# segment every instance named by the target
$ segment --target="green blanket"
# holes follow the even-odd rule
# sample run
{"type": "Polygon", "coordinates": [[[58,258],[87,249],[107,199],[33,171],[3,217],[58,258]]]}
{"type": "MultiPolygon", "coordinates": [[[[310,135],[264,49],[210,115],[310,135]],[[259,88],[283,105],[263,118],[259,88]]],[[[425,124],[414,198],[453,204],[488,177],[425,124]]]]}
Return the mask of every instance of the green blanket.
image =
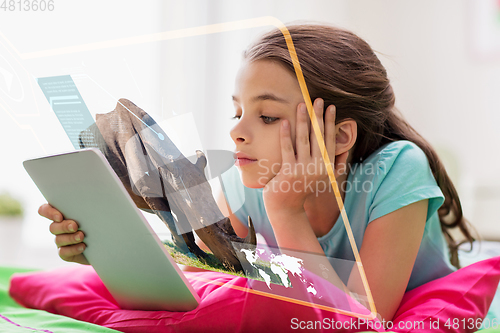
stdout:
{"type": "Polygon", "coordinates": [[[92,324],[80,321],[63,316],[53,314],[40,310],[26,309],[15,302],[8,294],[9,282],[11,275],[16,272],[25,272],[31,270],[25,269],[0,267],[0,332],[29,333],[27,332],[64,333],[84,332],[107,333],[118,332],[118,331],[92,324]]]}

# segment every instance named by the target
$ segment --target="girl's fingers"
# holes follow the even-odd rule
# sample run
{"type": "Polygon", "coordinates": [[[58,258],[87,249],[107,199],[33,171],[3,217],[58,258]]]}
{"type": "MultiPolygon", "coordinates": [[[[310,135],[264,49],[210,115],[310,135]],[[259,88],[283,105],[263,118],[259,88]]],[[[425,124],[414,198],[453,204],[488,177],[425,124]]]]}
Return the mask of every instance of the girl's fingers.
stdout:
{"type": "MultiPolygon", "coordinates": [[[[322,98],[317,98],[314,102],[313,107],[320,132],[320,136],[324,143],[324,129],[323,116],[324,102],[322,98]]],[[[315,159],[321,159],[322,157],[321,151],[318,142],[317,135],[314,130],[313,123],[311,126],[310,140],[311,144],[310,151],[310,155],[315,159]]]]}
{"type": "Polygon", "coordinates": [[[325,135],[326,149],[331,163],[334,162],[336,143],[335,129],[336,109],[335,105],[331,105],[326,109],[325,120],[325,135]]]}
{"type": "Polygon", "coordinates": [[[80,231],[73,234],[65,234],[57,235],[55,238],[55,242],[57,246],[57,247],[61,247],[71,245],[82,243],[84,238],[84,235],[82,231],[80,231]]]}
{"type": "Polygon", "coordinates": [[[282,159],[282,167],[288,163],[288,165],[293,165],[295,162],[295,153],[291,137],[290,123],[285,119],[281,121],[280,136],[281,149],[282,159]]]}
{"type": "Polygon", "coordinates": [[[59,254],[60,258],[66,261],[72,262],[76,262],[82,264],[89,264],[84,255],[82,254],[86,247],[84,243],[80,243],[82,244],[79,244],[68,246],[61,247],[59,250],[59,254]]]}
{"type": "Polygon", "coordinates": [[[67,234],[71,234],[75,233],[78,229],[78,225],[75,221],[71,220],[65,220],[61,222],[54,222],[50,224],[49,228],[50,232],[54,235],[67,234]]]}
{"type": "Polygon", "coordinates": [[[59,222],[63,220],[63,217],[61,213],[56,209],[49,204],[43,204],[40,208],[39,207],[38,214],[46,218],[54,221],[59,222]]]}
{"type": "Polygon", "coordinates": [[[297,160],[299,163],[303,163],[309,160],[311,152],[310,143],[310,137],[308,121],[309,119],[305,103],[299,103],[297,110],[296,135],[296,140],[297,160]]]}

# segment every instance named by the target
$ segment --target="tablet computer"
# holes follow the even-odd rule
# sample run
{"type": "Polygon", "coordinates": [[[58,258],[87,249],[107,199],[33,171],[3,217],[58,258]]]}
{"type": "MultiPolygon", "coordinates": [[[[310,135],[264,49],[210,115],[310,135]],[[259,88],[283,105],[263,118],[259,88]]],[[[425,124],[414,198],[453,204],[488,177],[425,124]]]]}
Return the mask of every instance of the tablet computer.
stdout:
{"type": "Polygon", "coordinates": [[[47,201],[64,215],[65,219],[77,220],[80,230],[84,231],[86,248],[84,254],[116,301],[122,309],[151,310],[185,311],[194,310],[201,300],[132,200],[118,177],[102,154],[98,149],[91,148],[28,160],[23,163],[25,168],[47,201]]]}

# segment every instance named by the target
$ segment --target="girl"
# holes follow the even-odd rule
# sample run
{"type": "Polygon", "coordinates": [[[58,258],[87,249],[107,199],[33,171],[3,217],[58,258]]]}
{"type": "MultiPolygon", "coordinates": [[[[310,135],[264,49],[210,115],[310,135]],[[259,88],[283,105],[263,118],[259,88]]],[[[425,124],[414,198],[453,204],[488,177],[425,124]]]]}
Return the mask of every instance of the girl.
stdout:
{"type": "MultiPolygon", "coordinates": [[[[394,94],[385,70],[369,45],[353,33],[329,26],[319,25],[299,25],[288,27],[311,98],[321,134],[330,160],[376,307],[382,319],[392,320],[405,291],[450,273],[458,266],[457,245],[448,230],[457,226],[472,245],[472,239],[464,220],[458,195],[435,151],[396,111],[394,94]]],[[[236,146],[237,163],[244,188],[238,188],[239,174],[232,170],[224,175],[228,202],[239,197],[245,204],[233,214],[226,210],[237,233],[244,237],[246,216],[252,216],[257,231],[263,235],[268,244],[299,251],[325,254],[329,257],[354,260],[341,213],[327,173],[317,139],[309,117],[284,37],[280,30],[274,30],[263,36],[245,51],[243,64],[238,74],[233,98],[237,122],[230,134],[236,146]]],[[[49,230],[55,235],[60,256],[63,260],[85,263],[83,236],[75,221],[65,220],[59,212],[47,204],[40,207],[39,214],[53,220],[49,230]]],[[[221,195],[220,206],[224,211],[226,206],[221,195]]],[[[348,287],[356,283],[349,280],[348,287]]]]}

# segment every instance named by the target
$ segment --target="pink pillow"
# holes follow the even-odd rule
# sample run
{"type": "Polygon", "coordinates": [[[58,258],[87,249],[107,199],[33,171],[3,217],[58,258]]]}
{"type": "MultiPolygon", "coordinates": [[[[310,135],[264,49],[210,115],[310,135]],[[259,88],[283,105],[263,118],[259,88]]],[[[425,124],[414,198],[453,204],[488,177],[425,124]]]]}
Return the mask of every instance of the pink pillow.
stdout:
{"type": "MultiPolygon", "coordinates": [[[[342,332],[377,331],[384,331],[381,324],[376,318],[362,325],[362,320],[326,311],[238,290],[247,286],[246,279],[216,272],[185,273],[202,300],[197,309],[189,312],[143,311],[120,310],[104,286],[92,267],[79,266],[51,271],[21,274],[15,274],[11,279],[10,294],[15,300],[26,307],[41,309],[126,332],[172,332],[215,331],[219,332],[294,331],[301,327],[306,328],[313,324],[317,331],[331,331],[334,325],[343,326],[342,332]]],[[[469,322],[456,324],[452,321],[445,327],[446,321],[450,318],[484,318],[495,293],[500,277],[500,256],[470,265],[440,279],[425,284],[406,293],[389,329],[396,332],[421,331],[465,332],[478,330],[470,328],[469,322]],[[439,327],[429,326],[439,320],[439,327]],[[416,323],[423,321],[419,329],[416,323]]]]}
{"type": "Polygon", "coordinates": [[[44,271],[26,274],[16,274],[12,277],[9,293],[17,302],[26,307],[44,310],[125,332],[193,332],[197,331],[210,332],[295,332],[300,328],[321,321],[322,329],[316,331],[331,331],[331,325],[340,325],[346,328],[343,332],[374,331],[384,331],[378,319],[368,320],[368,324],[351,317],[331,312],[242,291],[247,285],[247,279],[217,272],[185,273],[200,297],[202,303],[194,310],[189,312],[143,311],[123,310],[119,308],[91,266],[78,266],[51,271],[44,271]]]}
{"type": "Polygon", "coordinates": [[[481,327],[481,319],[485,318],[498,286],[500,277],[500,256],[473,263],[442,278],[427,283],[406,293],[401,302],[400,306],[393,319],[394,326],[393,331],[400,332],[475,332],[481,327]],[[416,327],[413,323],[420,323],[420,328],[416,327]]]}

